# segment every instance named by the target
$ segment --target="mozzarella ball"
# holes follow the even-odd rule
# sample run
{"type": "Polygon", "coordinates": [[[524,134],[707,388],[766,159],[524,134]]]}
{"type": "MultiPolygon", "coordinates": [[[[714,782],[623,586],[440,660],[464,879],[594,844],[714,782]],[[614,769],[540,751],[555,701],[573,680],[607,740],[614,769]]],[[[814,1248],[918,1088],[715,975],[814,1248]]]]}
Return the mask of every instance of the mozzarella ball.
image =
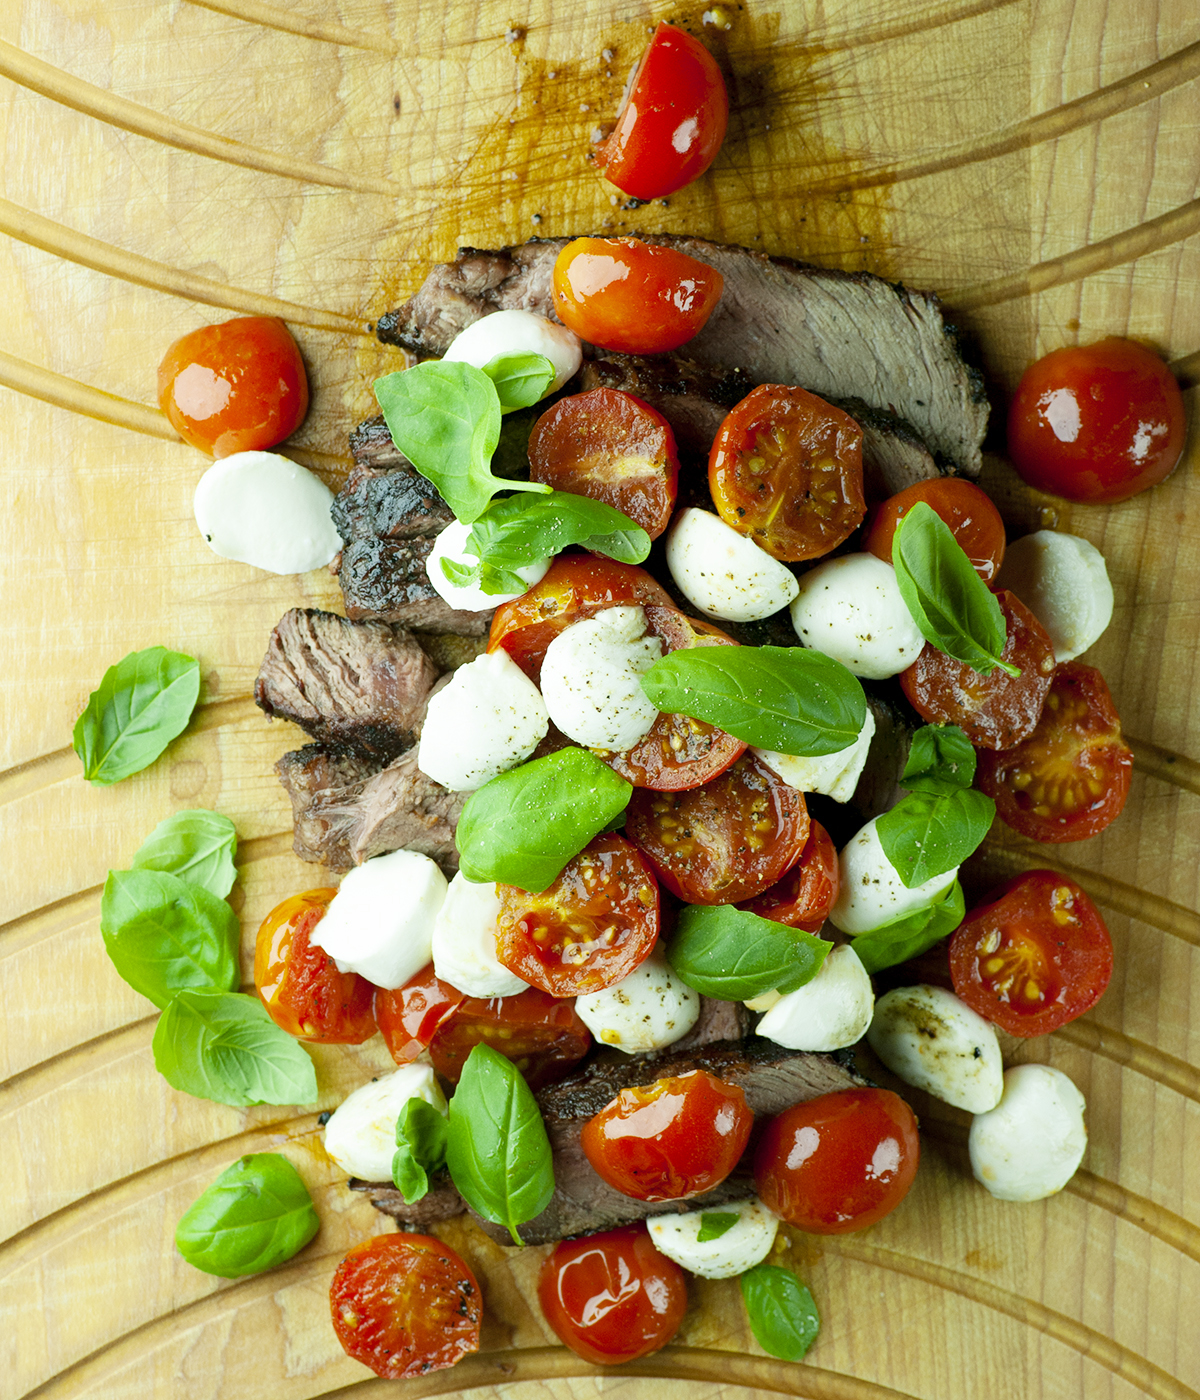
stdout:
{"type": "Polygon", "coordinates": [[[390,990],[402,985],[430,961],[433,925],[448,891],[445,876],[429,857],[403,850],[373,858],[345,875],[323,918],[313,929],[309,940],[333,957],[340,971],[354,971],[376,985],[390,990]]]}
{"type": "Polygon", "coordinates": [[[698,993],[677,978],[658,949],[622,980],[604,990],[576,998],[575,1009],[597,1042],[630,1054],[662,1048],[679,1040],[691,1030],[699,1017],[700,1001],[698,993]]]}
{"type": "Polygon", "coordinates": [[[778,1218],[760,1201],[755,1198],[741,1202],[721,1205],[707,1212],[694,1211],[683,1214],[665,1214],[650,1216],[646,1222],[654,1247],[682,1267],[701,1277],[715,1279],[734,1277],[760,1263],[767,1257],[774,1243],[779,1223],[778,1218]],[[704,1214],[737,1214],[738,1221],[717,1238],[700,1243],[698,1239],[704,1214]]]}
{"type": "Polygon", "coordinates": [[[831,950],[815,977],[796,990],[785,994],[771,1006],[757,1027],[757,1034],[789,1049],[828,1052],[849,1046],[861,1039],[871,1021],[874,996],[870,977],[851,945],[842,945],[831,950]]]}
{"type": "Polygon", "coordinates": [[[790,608],[793,625],[801,642],[843,663],[854,674],[871,679],[883,679],[897,674],[915,662],[925,643],[901,596],[893,567],[869,553],[847,555],[818,565],[800,578],[798,595],[790,608]]]}
{"type": "Polygon", "coordinates": [[[499,355],[511,353],[534,353],[544,355],[554,366],[555,378],[542,397],[561,389],[579,369],[582,361],[581,339],[566,327],[527,310],[509,309],[491,313],[474,322],[458,334],[444,354],[444,360],[464,362],[482,370],[488,363],[499,355]]]}
{"type": "Polygon", "coordinates": [[[396,1120],[411,1098],[423,1099],[446,1116],[447,1104],[432,1068],[423,1064],[409,1064],[352,1092],[332,1114],[323,1130],[326,1153],[349,1175],[370,1182],[391,1182],[392,1162],[396,1147],[396,1120]]]}
{"type": "Polygon", "coordinates": [[[418,746],[417,765],[423,773],[452,791],[471,791],[527,759],[548,731],[549,715],[538,689],[504,650],[480,656],[454,671],[446,685],[430,696],[418,746]]]}
{"type": "Polygon", "coordinates": [[[840,931],[853,935],[867,932],[929,905],[954,882],[958,867],[930,879],[911,889],[905,887],[898,873],[888,859],[877,835],[877,817],[865,825],[839,853],[840,887],[838,897],[829,915],[830,920],[840,931]]]}
{"type": "Polygon", "coordinates": [[[1001,1050],[993,1027],[951,992],[940,987],[923,985],[893,989],[879,999],[866,1037],[879,1059],[904,1082],[925,1090],[942,1101],[972,1113],[984,1113],[997,1106],[1003,1089],[1001,1050]]]}
{"type": "Polygon", "coordinates": [[[1044,626],[1053,645],[1057,663],[1076,658],[1100,637],[1111,620],[1114,598],[1103,555],[1090,542],[1075,535],[1042,530],[1015,540],[1008,546],[994,587],[1008,589],[1020,598],[1044,626]]]}
{"type": "Polygon", "coordinates": [[[847,802],[852,797],[866,762],[876,727],[874,715],[868,705],[863,727],[854,743],[829,755],[813,757],[793,756],[756,748],[752,751],[787,784],[800,792],[824,794],[839,802],[847,802]]]}
{"type": "Polygon", "coordinates": [[[432,959],[436,975],[467,995],[482,998],[510,996],[525,991],[530,985],[503,966],[497,958],[496,932],[501,903],[494,883],[474,883],[459,872],[450,883],[446,897],[435,921],[432,936],[432,959]]]}
{"type": "Polygon", "coordinates": [[[194,515],[200,531],[214,553],[280,575],[305,573],[329,564],[343,544],[329,512],[335,497],[316,475],[276,453],[249,450],[217,460],[200,479],[194,495],[194,515]]]}
{"type": "MultiPolygon", "coordinates": [[[[445,558],[469,567],[479,563],[478,556],[465,552],[465,545],[473,526],[454,521],[439,533],[425,562],[426,573],[433,588],[454,609],[466,611],[488,611],[522,596],[524,592],[488,594],[477,584],[461,586],[451,582],[440,565],[445,558]]],[[[549,569],[552,559],[548,556],[539,558],[514,570],[530,588],[538,583],[549,569]]]]}
{"type": "Polygon", "coordinates": [[[1026,1064],[1005,1071],[1003,1093],[998,1106],[974,1118],[968,1137],[972,1170],[977,1180],[997,1199],[1027,1202],[1041,1199],[1061,1191],[1081,1163],[1087,1141],[1083,1116],[1086,1105],[1083,1095],[1066,1075],[1046,1065],[1026,1064]]]}
{"type": "Polygon", "coordinates": [[[666,562],[671,575],[681,592],[697,609],[713,618],[745,622],[765,618],[787,606],[797,594],[800,585],[791,570],[713,513],[690,507],[678,512],[666,540],[666,562]]]}
{"type": "Polygon", "coordinates": [[[551,719],[566,736],[583,746],[618,751],[630,750],[650,729],[660,713],[641,689],[640,678],[663,654],[660,638],[646,635],[646,614],[641,606],[612,607],[564,629],[548,645],[541,672],[542,695],[551,719]]]}

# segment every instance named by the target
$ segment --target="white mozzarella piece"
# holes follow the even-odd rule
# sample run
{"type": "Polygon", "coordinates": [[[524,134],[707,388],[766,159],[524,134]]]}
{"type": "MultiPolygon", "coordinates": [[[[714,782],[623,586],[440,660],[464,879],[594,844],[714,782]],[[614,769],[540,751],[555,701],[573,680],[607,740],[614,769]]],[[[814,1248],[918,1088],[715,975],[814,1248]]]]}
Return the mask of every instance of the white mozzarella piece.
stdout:
{"type": "Polygon", "coordinates": [[[695,1211],[682,1214],[651,1215],[646,1222],[655,1247],[682,1267],[701,1277],[715,1279],[734,1277],[762,1262],[768,1255],[775,1241],[779,1220],[761,1201],[755,1198],[741,1202],[723,1204],[709,1212],[695,1211]],[[738,1221],[717,1238],[700,1243],[698,1237],[702,1224],[702,1216],[707,1213],[737,1214],[738,1221]]]}
{"type": "Polygon", "coordinates": [[[758,1025],[756,1033],[790,1049],[829,1052],[854,1044],[865,1034],[871,1022],[874,996],[870,978],[852,945],[841,945],[831,950],[815,977],[796,990],[785,994],[772,1005],[758,1025]]]}
{"type": "Polygon", "coordinates": [[[447,1104],[432,1068],[423,1064],[409,1064],[352,1092],[332,1114],[324,1128],[324,1144],[327,1154],[350,1176],[373,1182],[391,1181],[393,1156],[396,1150],[396,1122],[406,1103],[413,1098],[425,1100],[446,1116],[447,1104]]]}
{"type": "Polygon", "coordinates": [[[580,368],[582,357],[580,338],[564,326],[526,310],[508,309],[489,314],[474,322],[458,334],[444,354],[444,360],[465,362],[481,370],[498,355],[512,353],[534,353],[544,355],[555,367],[555,378],[545,394],[559,390],[580,368]]]}
{"type": "Polygon", "coordinates": [[[1003,1095],[997,1107],[974,1118],[969,1134],[970,1158],[974,1175],[997,1199],[1026,1202],[1042,1199],[1061,1190],[1079,1167],[1088,1139],[1083,1117],[1086,1104],[1083,1096],[1068,1076],[1046,1065],[1024,1064],[1005,1071],[1003,1095]]]}
{"type": "Polygon", "coordinates": [[[418,748],[417,761],[420,771],[452,791],[473,790],[528,758],[548,731],[549,715],[537,688],[504,650],[482,655],[454,671],[445,687],[430,695],[418,748]]]}
{"type": "Polygon", "coordinates": [[[811,757],[788,755],[756,748],[752,751],[787,784],[800,792],[824,794],[839,802],[846,802],[851,799],[867,760],[870,744],[876,729],[875,717],[868,705],[863,727],[854,743],[830,755],[811,757]]]}
{"type": "Polygon", "coordinates": [[[1074,659],[1092,645],[1106,629],[1112,617],[1114,598],[1103,555],[1088,541],[1072,534],[1042,530],[1013,541],[1006,550],[995,586],[1011,590],[1025,603],[1047,630],[1058,662],[1074,659]]]}
{"type": "Polygon", "coordinates": [[[662,1048],[679,1040],[691,1030],[699,1017],[700,999],[697,993],[677,978],[657,948],[633,972],[611,987],[576,999],[575,1008],[596,1041],[630,1054],[662,1048]]]}
{"type": "Polygon", "coordinates": [[[871,679],[882,679],[895,675],[915,662],[925,643],[901,596],[893,567],[870,553],[851,554],[818,565],[800,578],[798,595],[791,607],[792,623],[801,642],[843,663],[854,674],[871,679]]]}
{"type": "Polygon", "coordinates": [[[437,915],[432,934],[432,959],[436,975],[467,995],[482,998],[510,996],[525,991],[529,984],[501,964],[496,953],[496,932],[501,903],[494,883],[470,882],[460,871],[450,883],[446,898],[437,915]]]}
{"type": "MultiPolygon", "coordinates": [[[[478,556],[465,552],[465,545],[473,526],[454,521],[439,533],[425,562],[425,569],[432,587],[453,608],[466,611],[488,611],[522,596],[525,589],[520,593],[489,594],[476,584],[462,586],[452,583],[442,568],[441,561],[445,559],[470,567],[478,563],[478,556]]],[[[549,569],[552,560],[548,555],[514,570],[530,588],[539,582],[549,569]]]]}
{"type": "Polygon", "coordinates": [[[334,496],[319,478],[301,466],[277,454],[263,451],[246,451],[217,460],[200,479],[194,495],[194,515],[201,533],[215,554],[281,575],[304,573],[326,566],[343,546],[330,514],[334,496]]]}
{"type": "Polygon", "coordinates": [[[880,1060],[904,1082],[925,1090],[942,1101],[975,1114],[984,1113],[996,1107],[1004,1087],[1001,1052],[993,1026],[948,990],[935,986],[921,985],[894,989],[879,999],[866,1037],[880,1060]]]}
{"type": "Polygon", "coordinates": [[[446,896],[448,882],[434,860],[415,852],[402,850],[375,857],[347,873],[326,912],[310,934],[310,941],[332,956],[341,971],[354,971],[376,985],[390,990],[402,985],[430,961],[434,922],[446,896]]]}
{"type": "Polygon", "coordinates": [[[800,586],[793,572],[749,538],[739,533],[714,513],[690,507],[678,512],[666,540],[666,562],[672,577],[684,596],[698,609],[712,618],[736,621],[752,621],[765,618],[787,606],[797,595],[800,586]]]}
{"type": "Polygon", "coordinates": [[[877,819],[871,819],[839,853],[840,887],[838,897],[829,915],[830,921],[843,932],[853,935],[864,933],[931,904],[956,878],[958,866],[911,889],[906,888],[885,854],[877,833],[877,819]]]}
{"type": "Polygon", "coordinates": [[[541,674],[541,690],[550,718],[567,737],[586,747],[623,751],[632,748],[650,729],[660,713],[640,688],[640,678],[662,655],[661,639],[646,635],[646,614],[641,606],[622,606],[605,609],[593,617],[566,627],[547,647],[541,674]]]}

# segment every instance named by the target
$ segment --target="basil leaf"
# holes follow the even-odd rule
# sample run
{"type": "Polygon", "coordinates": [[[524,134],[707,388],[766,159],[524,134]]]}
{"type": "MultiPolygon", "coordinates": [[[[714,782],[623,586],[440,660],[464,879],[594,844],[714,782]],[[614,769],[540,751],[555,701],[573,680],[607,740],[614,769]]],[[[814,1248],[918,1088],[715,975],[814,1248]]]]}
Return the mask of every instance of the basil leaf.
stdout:
{"type": "Polygon", "coordinates": [[[571,747],[530,762],[492,779],[468,798],[458,823],[456,837],[463,877],[476,883],[503,882],[535,893],[545,890],[576,855],[626,807],[633,790],[630,784],[587,750],[571,747]]]}
{"type": "Polygon", "coordinates": [[[222,991],[235,989],[240,979],[239,956],[240,924],[230,905],[201,886],[189,884],[173,874],[153,870],[109,871],[102,897],[100,925],[106,949],[120,977],[162,1009],[177,991],[187,988],[222,991]]]}
{"type": "Polygon", "coordinates": [[[409,1098],[398,1118],[396,1129],[397,1150],[393,1157],[392,1170],[393,1182],[409,1205],[425,1197],[429,1188],[428,1176],[445,1165],[448,1126],[446,1116],[425,1099],[409,1098]]]}
{"type": "Polygon", "coordinates": [[[445,577],[453,584],[462,587],[478,584],[486,594],[519,594],[525,592],[529,586],[519,574],[483,561],[473,566],[465,565],[454,559],[443,557],[440,562],[445,577]]]}
{"type": "Polygon", "coordinates": [[[802,1360],[819,1332],[819,1315],[810,1290],[789,1270],[776,1266],[761,1264],[740,1275],[739,1283],[752,1331],[760,1346],[772,1356],[792,1362],[802,1360]]]}
{"type": "Polygon", "coordinates": [[[233,860],[237,839],[233,823],[225,816],[206,810],[187,810],[175,814],[159,824],[133,857],[133,869],[155,870],[175,875],[190,884],[201,886],[221,900],[229,893],[237,876],[233,860]]]}
{"type": "Polygon", "coordinates": [[[700,1228],[697,1235],[697,1243],[704,1243],[720,1238],[739,1222],[740,1216],[735,1212],[702,1212],[700,1222],[700,1228]]]}
{"type": "Polygon", "coordinates": [[[274,1152],[245,1155],[222,1173],[188,1209],[178,1223],[175,1234],[176,1247],[187,1262],[207,1273],[230,1279],[262,1272],[290,1259],[314,1237],[320,1224],[311,1196],[295,1167],[284,1157],[274,1152]]]}
{"type": "Polygon", "coordinates": [[[452,1181],[472,1209],[489,1221],[507,1226],[515,1244],[524,1244],[516,1228],[541,1213],[552,1198],[555,1183],[549,1139],[534,1096],[515,1065],[483,1042],[471,1050],[450,1106],[446,1157],[452,1181]]]}
{"type": "Polygon", "coordinates": [[[952,725],[927,725],[915,731],[900,786],[914,792],[948,793],[971,786],[976,766],[976,751],[962,729],[952,725]]]}
{"type": "Polygon", "coordinates": [[[73,748],[83,764],[85,777],[95,785],[109,785],[145,769],[158,758],[172,740],[186,728],[199,695],[200,669],[194,658],[159,647],[131,653],[106,671],[73,728],[73,748]]]}
{"type": "Polygon", "coordinates": [[[173,1087],[198,1097],[235,1106],[258,1104],[310,1104],[318,1098],[314,1066],[299,1042],[275,1025],[257,997],[231,992],[187,990],[178,992],[161,1014],[152,1042],[155,1065],[173,1087]]]}
{"type": "Polygon", "coordinates": [[[556,377],[556,371],[551,361],[541,354],[529,352],[507,352],[495,357],[483,367],[483,372],[495,385],[502,413],[532,406],[543,397],[556,377]]]}
{"type": "Polygon", "coordinates": [[[956,789],[948,793],[912,792],[876,820],[876,830],[885,855],[897,872],[906,888],[914,888],[957,867],[978,848],[990,829],[995,813],[995,802],[982,793],[971,789],[956,789]]]}
{"type": "Polygon", "coordinates": [[[870,975],[919,955],[958,928],[965,915],[965,899],[961,885],[956,878],[947,893],[930,906],[910,913],[893,922],[856,936],[852,947],[870,975]]]}
{"type": "Polygon", "coordinates": [[[744,1001],[774,990],[787,994],[813,979],[833,945],[826,940],[729,905],[683,907],[665,953],[669,963],[681,980],[703,995],[726,1001],[744,1001]]]}
{"type": "Polygon", "coordinates": [[[837,752],[856,742],[865,721],[866,703],[861,684],[843,664],[807,647],[700,647],[673,651],[654,664],[640,679],[644,693],[663,712],[683,714],[713,724],[749,744],[789,755],[818,756],[837,752]]]}

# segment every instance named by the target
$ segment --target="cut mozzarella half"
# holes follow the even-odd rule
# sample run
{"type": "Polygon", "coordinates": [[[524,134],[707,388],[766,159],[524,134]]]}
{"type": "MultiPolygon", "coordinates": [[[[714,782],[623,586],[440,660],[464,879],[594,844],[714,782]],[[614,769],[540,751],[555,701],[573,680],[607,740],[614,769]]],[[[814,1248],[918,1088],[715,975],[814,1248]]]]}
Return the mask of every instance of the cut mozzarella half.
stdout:
{"type": "Polygon", "coordinates": [[[469,325],[452,341],[443,358],[448,361],[466,362],[481,370],[497,356],[514,353],[534,353],[544,355],[554,365],[555,377],[543,396],[558,390],[579,370],[582,360],[581,341],[577,335],[562,325],[524,309],[508,309],[489,314],[469,325]]]}
{"type": "Polygon", "coordinates": [[[1013,591],[1044,626],[1053,645],[1057,663],[1072,660],[1093,644],[1107,628],[1112,616],[1114,596],[1103,556],[1089,541],[1071,534],[1042,530],[1015,540],[1008,546],[994,587],[1013,591]]]}
{"type": "Polygon", "coordinates": [[[866,1032],[871,1023],[874,997],[871,981],[861,961],[850,945],[841,945],[830,951],[815,977],[795,991],[785,994],[771,1006],[757,1027],[756,1033],[790,1049],[818,1052],[829,1052],[855,1044],[866,1032]]]}
{"type": "Polygon", "coordinates": [[[576,998],[575,1009],[597,1042],[630,1054],[662,1048],[679,1040],[691,1030],[699,1017],[700,999],[697,993],[677,978],[660,952],[656,950],[621,981],[601,991],[576,998]]]}
{"type": "Polygon", "coordinates": [[[745,622],[765,618],[787,606],[797,595],[800,585],[791,570],[711,512],[689,507],[678,512],[666,540],[666,562],[671,575],[681,592],[698,609],[712,618],[745,622]]]}
{"type": "MultiPolygon", "coordinates": [[[[477,584],[457,585],[448,578],[442,567],[443,558],[470,567],[479,563],[478,556],[465,552],[465,545],[473,526],[455,521],[439,533],[425,562],[425,569],[432,587],[452,608],[465,611],[488,611],[522,596],[524,592],[488,594],[477,584]]],[[[530,588],[544,577],[552,561],[550,557],[541,557],[514,570],[530,588]]]]}
{"type": "Polygon", "coordinates": [[[564,735],[581,745],[621,752],[632,748],[650,729],[660,713],[641,689],[640,678],[662,655],[661,639],[646,634],[646,615],[641,606],[611,607],[564,629],[547,646],[541,673],[542,694],[549,716],[564,735]]]}
{"type": "Polygon", "coordinates": [[[876,729],[875,717],[868,705],[863,727],[854,743],[830,755],[811,757],[789,755],[754,748],[754,753],[786,783],[798,791],[823,794],[838,802],[847,802],[852,797],[867,760],[870,744],[876,729]]]}
{"type": "Polygon", "coordinates": [[[761,1201],[754,1199],[717,1206],[711,1210],[652,1216],[646,1221],[652,1241],[657,1249],[682,1267],[701,1277],[715,1279],[734,1277],[762,1262],[771,1251],[778,1229],[779,1220],[761,1201]],[[716,1238],[701,1243],[698,1238],[706,1216],[736,1214],[738,1220],[716,1238]]]}
{"type": "Polygon", "coordinates": [[[436,976],[470,996],[480,998],[511,996],[527,990],[529,984],[504,967],[496,956],[496,930],[501,904],[494,883],[474,883],[459,872],[452,880],[434,925],[432,937],[432,959],[436,976]]]}
{"type": "Polygon", "coordinates": [[[446,1116],[447,1104],[432,1067],[421,1064],[409,1064],[388,1075],[364,1085],[349,1095],[330,1117],[324,1129],[325,1152],[350,1176],[371,1182],[391,1182],[392,1162],[396,1147],[397,1118],[411,1098],[425,1100],[446,1116]]]}
{"type": "Polygon", "coordinates": [[[1046,1065],[1024,1064],[1005,1071],[1001,1101],[992,1110],[973,1118],[968,1140],[972,1169],[976,1178],[997,1199],[1026,1202],[1042,1199],[1061,1190],[1077,1170],[1086,1148],[1087,1136],[1084,1121],[1085,1099],[1068,1076],[1046,1065]]]}
{"type": "Polygon", "coordinates": [[[894,989],[879,999],[867,1035],[869,1043],[880,1060],[904,1082],[924,1090],[948,1104],[978,1115],[996,1107],[1003,1089],[1001,1050],[993,1027],[947,989],[922,985],[894,989]]]}
{"type": "Polygon", "coordinates": [[[791,607],[791,618],[801,642],[843,663],[854,674],[871,679],[883,679],[897,674],[915,662],[925,643],[900,594],[893,567],[869,553],[851,554],[816,566],[799,579],[799,593],[791,607]]]}
{"type": "Polygon", "coordinates": [[[867,932],[929,905],[954,882],[958,866],[911,889],[907,888],[885,854],[877,833],[877,819],[872,819],[847,844],[839,854],[840,889],[829,915],[830,921],[843,932],[853,935],[867,932]]]}

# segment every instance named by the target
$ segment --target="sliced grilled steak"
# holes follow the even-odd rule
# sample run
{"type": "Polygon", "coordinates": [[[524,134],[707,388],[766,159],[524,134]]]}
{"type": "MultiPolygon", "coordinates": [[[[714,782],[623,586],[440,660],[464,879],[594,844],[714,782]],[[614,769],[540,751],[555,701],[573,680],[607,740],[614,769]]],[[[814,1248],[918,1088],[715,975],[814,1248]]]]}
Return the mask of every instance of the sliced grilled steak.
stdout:
{"type": "Polygon", "coordinates": [[[454,520],[453,514],[434,487],[411,466],[399,465],[389,468],[355,465],[333,503],[331,513],[335,526],[346,545],[357,539],[374,537],[404,539],[437,534],[454,520]]]}
{"type": "Polygon", "coordinates": [[[381,1212],[391,1216],[405,1228],[420,1231],[433,1224],[460,1214],[466,1209],[465,1203],[451,1181],[447,1172],[443,1170],[430,1176],[428,1193],[418,1201],[411,1204],[406,1203],[401,1192],[389,1183],[373,1183],[354,1178],[349,1179],[348,1185],[351,1190],[368,1193],[373,1206],[381,1212]]]}
{"type": "Polygon", "coordinates": [[[380,764],[353,752],[315,744],[284,754],[274,767],[292,803],[294,830],[293,851],[303,860],[325,865],[337,872],[352,868],[351,844],[358,828],[358,815],[355,805],[365,785],[379,770],[380,764]]]}
{"type": "Polygon", "coordinates": [[[382,415],[375,415],[359,424],[350,434],[349,444],[354,461],[359,467],[389,470],[398,467],[405,467],[413,469],[410,461],[397,447],[382,415]]]}
{"type": "Polygon", "coordinates": [[[701,995],[699,1015],[694,1027],[671,1048],[677,1050],[692,1049],[724,1041],[740,1041],[749,1034],[754,1018],[742,1003],[717,1000],[701,995]]]}
{"type": "Polygon", "coordinates": [[[417,751],[415,747],[367,781],[356,799],[356,823],[348,848],[354,864],[360,864],[375,855],[402,849],[413,850],[431,857],[449,873],[457,871],[459,858],[453,835],[468,794],[449,791],[417,769],[417,751]]]}
{"type": "Polygon", "coordinates": [[[423,535],[408,539],[371,536],[350,541],[342,552],[338,574],[348,615],[353,620],[376,619],[392,622],[420,631],[476,636],[485,636],[490,624],[490,614],[452,609],[431,587],[424,564],[433,544],[433,535],[423,535]]]}

